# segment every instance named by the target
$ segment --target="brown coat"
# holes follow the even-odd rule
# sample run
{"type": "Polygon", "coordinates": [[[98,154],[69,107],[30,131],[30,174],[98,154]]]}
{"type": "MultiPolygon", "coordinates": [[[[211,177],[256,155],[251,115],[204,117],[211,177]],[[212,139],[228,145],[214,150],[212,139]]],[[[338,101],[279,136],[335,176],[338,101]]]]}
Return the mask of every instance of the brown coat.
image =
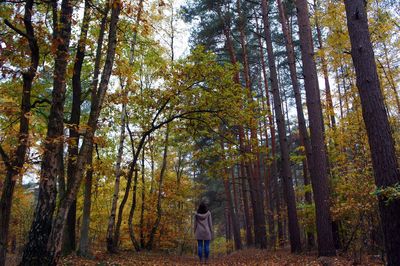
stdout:
{"type": "Polygon", "coordinates": [[[208,212],[204,214],[196,213],[195,215],[194,224],[194,228],[195,236],[197,240],[211,240],[213,236],[212,225],[212,220],[210,211],[208,211],[208,212]]]}

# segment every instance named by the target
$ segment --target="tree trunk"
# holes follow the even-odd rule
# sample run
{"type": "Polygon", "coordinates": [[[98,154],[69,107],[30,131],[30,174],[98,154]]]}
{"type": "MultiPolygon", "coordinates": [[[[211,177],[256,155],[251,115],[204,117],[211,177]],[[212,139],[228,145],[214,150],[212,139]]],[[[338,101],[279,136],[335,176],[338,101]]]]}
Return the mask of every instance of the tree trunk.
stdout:
{"type": "Polygon", "coordinates": [[[90,243],[89,239],[90,227],[89,228],[90,223],[91,201],[92,190],[93,168],[93,146],[92,150],[88,152],[88,160],[87,165],[85,185],[84,196],[83,210],[82,219],[82,224],[80,232],[80,238],[78,251],[78,255],[84,257],[91,257],[90,248],[90,243]]]}
{"type": "MultiPolygon", "coordinates": [[[[267,173],[265,177],[265,193],[268,203],[267,219],[268,219],[270,243],[271,247],[275,247],[276,240],[274,216],[273,191],[273,184],[277,182],[276,150],[275,127],[273,120],[273,117],[271,109],[268,80],[266,69],[266,64],[264,54],[264,50],[261,37],[261,32],[258,23],[258,19],[256,19],[256,26],[258,34],[258,44],[260,52],[260,58],[262,70],[262,74],[264,85],[265,94],[266,102],[266,108],[268,120],[268,124],[270,129],[271,137],[271,162],[269,163],[269,155],[268,135],[267,130],[265,127],[266,143],[267,152],[266,161],[267,173]]],[[[262,99],[263,96],[262,88],[260,87],[262,99]]],[[[264,110],[264,98],[262,100],[263,108],[264,110]]],[[[267,123],[265,120],[265,126],[267,123]]]]}
{"type": "Polygon", "coordinates": [[[397,112],[400,116],[400,99],[396,86],[396,82],[393,76],[393,72],[390,65],[388,53],[388,49],[386,43],[383,43],[385,59],[386,67],[387,65],[387,69],[386,71],[384,65],[380,63],[381,66],[387,80],[393,92],[393,96],[395,99],[397,107],[397,112]]]}
{"type": "Polygon", "coordinates": [[[329,122],[330,127],[335,128],[336,126],[336,122],[334,109],[333,104],[331,91],[330,86],[328,71],[328,64],[326,60],[325,53],[322,40],[322,35],[318,19],[318,5],[317,0],[314,0],[314,9],[315,25],[317,33],[317,37],[319,48],[321,51],[321,62],[325,85],[326,107],[326,111],[330,124],[329,122]]]}
{"type": "Polygon", "coordinates": [[[296,0],[297,14],[299,25],[299,30],[303,67],[303,73],[305,80],[306,100],[309,117],[309,121],[312,151],[312,162],[311,177],[316,213],[318,252],[319,256],[334,256],[336,253],[334,245],[331,224],[328,177],[327,157],[324,139],[323,120],[321,104],[318,83],[318,77],[315,63],[310,23],[308,15],[308,8],[306,0],[296,0]]]}
{"type": "Polygon", "coordinates": [[[279,91],[275,61],[273,50],[270,27],[268,13],[268,4],[266,0],[262,0],[262,8],[264,28],[267,45],[269,69],[270,69],[270,79],[274,100],[275,114],[278,131],[281,154],[282,165],[281,172],[285,197],[287,206],[287,211],[289,222],[289,229],[291,248],[291,252],[301,252],[301,247],[300,234],[296,206],[296,201],[292,181],[290,166],[290,162],[285,123],[284,117],[282,109],[280,95],[279,91]]]}
{"type": "MultiPolygon", "coordinates": [[[[118,247],[120,228],[122,221],[123,210],[129,195],[129,191],[130,189],[133,172],[132,172],[136,165],[136,162],[147,135],[142,137],[138,149],[135,154],[132,137],[131,131],[130,136],[132,144],[132,150],[134,157],[133,161],[130,165],[130,171],[128,175],[128,180],[127,185],[124,196],[119,207],[117,222],[115,229],[114,228],[116,208],[118,198],[119,184],[119,178],[116,178],[115,189],[114,195],[113,202],[112,210],[115,212],[111,214],[109,220],[109,224],[107,234],[107,250],[113,253],[117,251],[118,247]]],[[[137,29],[139,25],[141,17],[143,5],[144,0],[140,0],[138,6],[138,10],[136,18],[134,35],[131,43],[131,47],[129,61],[129,66],[133,66],[135,55],[135,51],[137,40],[137,29]]],[[[121,146],[121,157],[123,151],[121,146]]],[[[129,78],[127,86],[129,86],[129,78]]],[[[126,92],[126,96],[128,96],[128,92],[126,92]]],[[[121,127],[121,132],[123,130],[121,127]]],[[[127,123],[127,127],[129,128],[127,123]]]]}
{"type": "Polygon", "coordinates": [[[115,0],[112,5],[112,10],[106,58],[102,75],[99,87],[92,102],[87,128],[88,128],[84,136],[82,145],[77,160],[75,181],[67,191],[65,198],[61,203],[57,213],[51,226],[51,231],[47,245],[46,253],[40,259],[43,265],[44,264],[56,265],[60,257],[61,245],[67,214],[72,203],[76,198],[77,193],[80,186],[87,161],[88,154],[93,144],[93,138],[97,127],[97,123],[104,100],[114,61],[117,39],[117,24],[121,7],[121,3],[117,0],[115,0]]]}
{"type": "MultiPolygon", "coordinates": [[[[76,160],[78,155],[79,133],[79,127],[81,112],[81,96],[82,92],[81,79],[82,66],[84,61],[87,35],[90,19],[90,9],[88,0],[85,0],[85,5],[80,37],[78,42],[74,65],[73,69],[72,86],[73,93],[71,114],[69,122],[68,156],[67,177],[67,189],[74,182],[75,174],[76,160]]],[[[67,255],[76,250],[76,238],[75,234],[76,230],[76,201],[74,201],[68,213],[63,246],[63,253],[67,255]]]]}
{"type": "Polygon", "coordinates": [[[168,156],[169,138],[170,126],[171,125],[167,124],[164,143],[164,148],[162,165],[160,174],[158,191],[157,206],[157,217],[155,222],[151,230],[149,235],[149,239],[146,245],[147,250],[152,250],[153,246],[154,237],[160,223],[162,214],[162,210],[161,206],[162,196],[163,181],[167,170],[167,160],[168,156]]]}
{"type": "Polygon", "coordinates": [[[33,4],[33,0],[28,0],[25,5],[24,19],[24,23],[30,51],[30,63],[28,71],[23,73],[23,86],[21,104],[21,109],[18,139],[18,143],[15,152],[11,157],[7,156],[0,144],[0,154],[6,167],[6,174],[0,200],[0,266],[4,266],[5,264],[8,241],[9,225],[11,213],[13,195],[18,175],[21,175],[22,168],[24,164],[27,150],[29,144],[28,140],[29,130],[29,113],[31,109],[31,94],[33,79],[35,78],[39,60],[39,49],[32,24],[33,4]]]}
{"type": "Polygon", "coordinates": [[[56,202],[57,189],[56,188],[56,178],[59,173],[59,153],[63,146],[64,114],[64,107],[66,84],[66,73],[69,55],[69,47],[71,32],[71,23],[73,8],[69,0],[63,0],[61,6],[60,21],[58,22],[58,17],[57,2],[53,2],[53,19],[54,23],[53,28],[53,42],[56,46],[56,51],[54,69],[52,99],[50,110],[46,140],[44,142],[44,153],[42,159],[40,178],[38,202],[36,206],[34,218],[29,234],[28,241],[24,249],[21,265],[34,265],[47,264],[46,250],[49,237],[52,226],[51,225],[56,202]]]}
{"type": "MultiPolygon", "coordinates": [[[[245,211],[246,225],[246,240],[247,246],[251,246],[254,243],[252,234],[251,229],[249,210],[247,194],[245,188],[246,172],[245,165],[242,158],[240,165],[240,173],[242,182],[244,207],[245,211]]],[[[223,24],[223,30],[225,38],[225,45],[229,55],[231,63],[234,65],[237,63],[236,55],[234,49],[231,37],[230,28],[224,18],[221,12],[221,7],[217,10],[219,18],[223,24]]],[[[243,126],[239,125],[239,136],[240,150],[242,154],[245,150],[244,143],[244,131],[243,126]]],[[[235,83],[241,85],[240,82],[239,72],[236,72],[233,78],[235,83]]]]}
{"type": "MultiPolygon", "coordinates": [[[[259,244],[262,249],[267,247],[265,222],[264,205],[263,194],[261,188],[259,160],[255,159],[253,163],[248,162],[251,169],[249,173],[253,174],[249,178],[249,182],[253,182],[251,189],[251,193],[254,189],[252,204],[253,202],[253,209],[255,216],[254,226],[255,242],[259,244]]],[[[246,21],[241,10],[241,0],[236,1],[238,16],[239,16],[238,25],[240,36],[240,41],[243,57],[244,76],[245,80],[246,90],[248,98],[248,102],[252,104],[253,100],[251,89],[250,74],[247,51],[247,42],[245,32],[246,21]]],[[[250,121],[250,142],[249,151],[253,154],[255,158],[259,158],[259,151],[257,133],[257,122],[255,118],[251,116],[250,121]]]]}
{"type": "MultiPolygon", "coordinates": [[[[363,115],[371,151],[372,161],[376,186],[380,189],[392,188],[396,185],[400,183],[400,173],[395,151],[394,142],[384,103],[377,72],[373,48],[371,42],[364,0],[345,0],[345,5],[349,32],[351,44],[351,53],[356,73],[358,90],[360,95],[363,115]]],[[[387,265],[393,266],[400,265],[400,199],[397,198],[389,201],[385,195],[379,193],[378,197],[380,214],[385,243],[385,247],[387,256],[387,265]]]]}
{"type": "MultiPolygon", "coordinates": [[[[141,176],[142,185],[141,194],[141,205],[140,222],[139,226],[140,230],[140,244],[143,249],[145,245],[144,226],[144,221],[145,201],[145,195],[146,191],[145,182],[145,149],[143,146],[142,156],[142,160],[141,167],[142,171],[141,176]]],[[[179,186],[179,177],[178,179],[178,188],[179,186]]]]}
{"type": "MultiPolygon", "coordinates": [[[[242,249],[242,246],[240,234],[240,230],[237,213],[234,204],[229,183],[229,171],[226,166],[225,168],[224,166],[223,177],[223,181],[226,199],[226,207],[227,207],[230,218],[231,218],[233,235],[234,237],[235,249],[238,250],[242,249]]],[[[224,144],[222,138],[220,144],[222,152],[222,153],[226,152],[224,150],[224,144]]],[[[232,169],[232,175],[234,175],[234,171],[232,169]]],[[[224,161],[226,159],[224,158],[220,158],[224,161]]]]}
{"type": "MultiPolygon", "coordinates": [[[[229,184],[229,176],[227,176],[225,180],[224,178],[224,183],[225,191],[227,198],[232,224],[233,235],[234,237],[235,249],[238,250],[242,249],[242,245],[240,233],[240,229],[238,217],[236,209],[234,203],[234,199],[232,198],[231,191],[229,184]]],[[[232,175],[234,175],[233,171],[232,170],[232,175]]],[[[225,174],[229,175],[228,173],[225,174]]],[[[224,170],[227,171],[227,170],[228,169],[224,170]]]]}
{"type": "Polygon", "coordinates": [[[119,189],[121,173],[121,166],[124,144],[125,137],[126,117],[126,103],[124,102],[122,106],[121,115],[120,137],[115,169],[115,176],[114,191],[112,201],[111,211],[108,222],[106,241],[107,243],[107,251],[111,253],[116,253],[116,248],[113,243],[113,238],[115,219],[117,208],[118,197],[119,193],[119,189]]]}
{"type": "MultiPolygon", "coordinates": [[[[98,78],[100,71],[100,64],[102,55],[102,51],[103,43],[105,32],[109,10],[110,8],[107,2],[103,11],[103,15],[100,26],[99,35],[97,40],[97,44],[95,62],[93,74],[93,80],[91,85],[91,89],[92,99],[96,97],[97,88],[98,84],[98,78]]],[[[89,255],[89,250],[88,243],[89,239],[82,239],[87,232],[81,232],[80,248],[80,252],[82,256],[89,255]]],[[[88,164],[91,164],[93,155],[93,146],[91,146],[92,151],[89,151],[88,154],[91,154],[89,158],[88,164]]],[[[89,172],[93,170],[91,168],[87,174],[87,183],[91,177],[89,174],[91,175],[93,174],[89,172]]],[[[85,201],[86,199],[86,187],[85,185],[85,201]]],[[[89,226],[89,222],[87,225],[89,226]]],[[[82,229],[83,231],[83,224],[82,229]]],[[[90,207],[89,210],[90,212],[90,207]]]]}
{"type": "Polygon", "coordinates": [[[254,242],[253,240],[252,229],[249,211],[248,195],[246,185],[246,181],[243,162],[242,164],[242,161],[239,166],[239,173],[241,182],[242,194],[244,213],[245,217],[246,237],[246,243],[247,247],[248,247],[252,246],[254,242]]]}
{"type": "Polygon", "coordinates": [[[144,134],[141,139],[136,150],[136,152],[133,148],[133,137],[132,132],[129,132],[130,138],[131,138],[133,154],[133,159],[129,166],[130,169],[127,178],[127,182],[124,195],[121,202],[119,206],[118,213],[117,221],[114,232],[113,243],[113,250],[118,250],[119,239],[120,235],[120,228],[122,223],[123,215],[123,211],[126,203],[128,199],[132,183],[132,179],[134,170],[139,156],[145,141],[149,133],[144,134]]]}
{"type": "Polygon", "coordinates": [[[128,219],[128,223],[129,235],[131,239],[131,241],[136,251],[140,251],[140,246],[136,239],[133,226],[133,218],[136,207],[137,198],[136,197],[137,193],[138,175],[138,169],[135,167],[138,165],[134,165],[132,169],[130,170],[135,172],[134,176],[134,180],[132,196],[132,203],[128,219]]]}
{"type": "MultiPolygon", "coordinates": [[[[312,164],[312,148],[307,129],[303,110],[303,106],[301,98],[301,94],[299,84],[297,77],[296,63],[295,58],[295,53],[293,44],[292,37],[287,26],[287,20],[285,12],[281,0],[277,0],[278,7],[280,19],[281,20],[282,32],[284,33],[285,39],[286,51],[290,73],[291,80],[295,98],[297,115],[298,120],[299,132],[301,144],[305,149],[306,160],[303,161],[303,165],[304,169],[303,173],[304,181],[304,185],[309,185],[308,174],[309,171],[311,175],[315,175],[312,164]]],[[[309,248],[313,241],[314,238],[313,233],[308,231],[307,234],[308,244],[309,248]]],[[[311,195],[308,191],[305,199],[307,204],[312,204],[311,195]]]]}

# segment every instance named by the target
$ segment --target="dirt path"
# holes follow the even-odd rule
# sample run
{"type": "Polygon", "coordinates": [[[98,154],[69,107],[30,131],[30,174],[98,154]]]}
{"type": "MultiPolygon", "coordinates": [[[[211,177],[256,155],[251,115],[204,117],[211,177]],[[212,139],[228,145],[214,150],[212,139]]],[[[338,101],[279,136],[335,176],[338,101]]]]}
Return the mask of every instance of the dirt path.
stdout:
{"type": "MultiPolygon", "coordinates": [[[[294,255],[287,251],[280,251],[272,252],[253,249],[243,250],[244,251],[235,252],[229,255],[218,257],[213,257],[209,259],[209,265],[266,265],[271,266],[292,265],[311,266],[316,265],[331,266],[354,265],[353,261],[342,257],[328,258],[317,258],[316,256],[303,254],[299,255],[294,255]]],[[[92,260],[79,258],[75,256],[70,256],[63,259],[61,265],[69,266],[76,265],[101,266],[112,265],[112,266],[127,265],[200,265],[198,258],[191,256],[178,256],[155,253],[142,252],[138,253],[130,252],[124,252],[114,255],[101,252],[97,252],[92,260]]],[[[384,265],[378,260],[373,260],[370,258],[365,258],[360,265],[384,265]]]]}

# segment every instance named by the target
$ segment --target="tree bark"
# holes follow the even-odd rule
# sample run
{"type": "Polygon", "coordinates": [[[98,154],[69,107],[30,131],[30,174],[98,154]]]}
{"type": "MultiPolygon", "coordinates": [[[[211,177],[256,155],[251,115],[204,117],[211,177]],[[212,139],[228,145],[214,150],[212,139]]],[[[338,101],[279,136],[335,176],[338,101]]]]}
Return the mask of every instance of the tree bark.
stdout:
{"type": "MultiPolygon", "coordinates": [[[[140,230],[140,243],[142,248],[144,248],[145,243],[144,228],[144,221],[145,201],[145,195],[146,191],[145,182],[145,148],[143,148],[142,155],[142,160],[141,167],[142,171],[141,176],[142,189],[141,190],[141,205],[140,222],[139,226],[140,230]]],[[[179,173],[178,176],[178,189],[179,187],[179,183],[180,179],[179,178],[179,173]]]]}
{"type": "Polygon", "coordinates": [[[6,174],[0,200],[0,266],[4,266],[5,264],[8,241],[9,226],[11,213],[13,195],[16,183],[17,177],[22,174],[22,168],[24,164],[27,150],[29,144],[28,140],[29,134],[29,113],[31,109],[31,93],[33,81],[35,77],[39,61],[39,49],[32,24],[33,4],[33,0],[26,1],[24,15],[25,34],[29,44],[30,54],[30,62],[29,69],[22,74],[23,80],[21,107],[21,111],[19,125],[18,141],[17,148],[10,158],[0,146],[0,154],[6,167],[6,174]]]}
{"type": "Polygon", "coordinates": [[[90,229],[89,225],[90,225],[91,200],[92,191],[93,169],[93,145],[91,151],[88,152],[88,160],[87,165],[85,185],[84,194],[84,199],[82,219],[82,224],[80,232],[80,238],[78,251],[78,255],[84,257],[91,257],[90,246],[90,242],[89,237],[90,229]]]}
{"type": "Polygon", "coordinates": [[[115,176],[114,191],[112,201],[111,211],[108,222],[106,241],[107,245],[107,251],[111,253],[116,253],[116,246],[114,245],[113,236],[114,231],[115,219],[117,208],[118,197],[120,189],[119,189],[121,173],[121,165],[124,146],[125,137],[126,117],[126,103],[124,102],[122,106],[121,115],[120,137],[115,169],[115,176]]]}
{"type": "MultiPolygon", "coordinates": [[[[400,173],[395,151],[394,142],[384,103],[377,72],[374,53],[370,37],[367,14],[364,0],[345,0],[346,15],[351,44],[351,53],[356,73],[357,85],[361,100],[362,111],[368,137],[371,152],[375,183],[378,188],[383,189],[390,188],[400,183],[400,173]]],[[[379,208],[386,249],[387,259],[387,265],[393,266],[400,265],[400,199],[396,198],[389,201],[387,197],[382,194],[378,194],[379,208]]]]}
{"type": "Polygon", "coordinates": [[[117,39],[117,25],[121,8],[121,3],[117,0],[115,0],[112,5],[112,10],[109,33],[107,53],[103,71],[99,87],[92,102],[88,123],[87,130],[84,136],[82,145],[77,160],[75,181],[67,191],[65,198],[61,203],[57,213],[51,226],[51,232],[46,243],[46,251],[40,259],[42,265],[56,265],[60,257],[63,232],[68,211],[72,203],[76,198],[77,193],[80,186],[87,161],[88,154],[93,144],[93,138],[97,127],[97,123],[104,100],[114,61],[117,39]]]}
{"type": "Polygon", "coordinates": [[[242,194],[243,204],[245,219],[246,239],[246,244],[248,247],[252,246],[254,242],[253,239],[251,221],[249,211],[248,193],[247,192],[246,181],[244,169],[244,165],[241,161],[239,167],[239,172],[241,183],[242,194]]]}
{"type": "MultiPolygon", "coordinates": [[[[80,37],[78,42],[74,65],[73,69],[72,86],[73,93],[71,114],[69,122],[68,156],[67,177],[67,189],[73,183],[75,176],[76,159],[78,155],[79,133],[79,127],[81,112],[81,96],[82,92],[81,75],[85,54],[86,42],[90,19],[90,9],[88,0],[85,0],[85,5],[80,37]]],[[[66,228],[63,246],[63,253],[67,255],[76,250],[76,238],[75,234],[76,230],[76,201],[74,201],[68,213],[66,228]]]]}
{"type": "MultiPolygon", "coordinates": [[[[266,166],[268,167],[267,172],[265,179],[265,191],[268,202],[268,210],[267,216],[269,227],[269,231],[270,243],[271,247],[275,247],[276,241],[275,225],[274,216],[274,197],[273,192],[275,184],[277,184],[277,171],[276,148],[276,139],[275,135],[276,133],[275,126],[273,121],[274,119],[271,108],[270,94],[268,82],[268,78],[266,70],[266,64],[264,54],[264,50],[261,37],[262,35],[261,31],[258,25],[258,21],[256,18],[256,24],[258,35],[258,42],[260,53],[260,58],[262,70],[262,75],[264,84],[264,88],[266,101],[266,108],[268,121],[268,125],[270,130],[271,138],[271,162],[269,162],[269,155],[268,136],[267,129],[265,129],[266,138],[267,158],[266,166]]],[[[277,197],[276,199],[279,203],[279,194],[276,189],[277,197]]],[[[261,88],[261,95],[264,95],[261,88]]],[[[264,98],[263,101],[264,106],[264,98]]]]}
{"type": "MultiPolygon", "coordinates": [[[[234,204],[233,200],[229,183],[229,171],[226,166],[225,168],[224,166],[223,175],[223,181],[226,199],[226,204],[230,218],[231,218],[233,235],[234,237],[235,249],[238,250],[242,249],[242,245],[241,241],[240,230],[237,213],[234,204]]],[[[220,141],[221,150],[224,155],[224,148],[225,150],[224,144],[222,139],[220,141]]],[[[224,161],[226,159],[224,158],[220,158],[224,161]]],[[[233,170],[232,172],[232,176],[234,174],[233,170]]]]}
{"type": "MultiPolygon", "coordinates": [[[[127,185],[124,196],[121,202],[118,213],[117,224],[114,230],[116,207],[118,199],[119,185],[119,177],[116,177],[115,189],[114,194],[112,206],[112,212],[109,219],[109,223],[107,233],[107,250],[113,253],[117,251],[118,247],[120,228],[122,221],[123,210],[129,195],[129,191],[130,189],[133,172],[139,154],[141,150],[147,135],[145,135],[141,140],[136,154],[133,148],[133,142],[132,143],[132,152],[134,153],[134,157],[133,161],[130,166],[127,185]]],[[[143,5],[144,0],[140,0],[139,2],[135,28],[133,39],[131,45],[130,55],[129,60],[129,65],[132,66],[134,62],[135,51],[137,40],[137,29],[140,23],[143,5]]],[[[118,160],[120,160],[122,156],[123,151],[122,146],[123,142],[120,142],[121,154],[118,154],[118,160]]],[[[130,132],[131,141],[133,141],[131,133],[130,132]]],[[[128,96],[128,92],[126,92],[125,96],[128,96]]],[[[121,128],[121,132],[125,129],[121,128]]],[[[129,128],[127,122],[126,126],[129,128]]],[[[125,108],[123,111],[126,112],[125,108]]],[[[128,86],[130,85],[128,81],[128,86]]]]}
{"type": "Polygon", "coordinates": [[[160,224],[162,213],[161,203],[162,199],[162,194],[163,182],[167,169],[167,160],[168,156],[169,138],[170,126],[171,125],[167,124],[164,143],[164,148],[162,165],[160,173],[158,192],[157,203],[157,217],[155,222],[149,234],[149,239],[146,245],[147,250],[152,250],[155,234],[158,229],[159,224],[160,224]]]}
{"type": "Polygon", "coordinates": [[[325,84],[326,110],[327,115],[330,122],[329,124],[331,128],[335,128],[336,126],[336,121],[331,92],[328,71],[328,64],[325,55],[325,53],[323,45],[321,29],[319,25],[318,16],[318,7],[317,0],[314,0],[314,9],[315,15],[314,13],[315,21],[315,26],[317,33],[317,37],[319,48],[321,51],[321,63],[324,80],[325,84]]]}
{"type": "Polygon", "coordinates": [[[331,223],[328,176],[327,155],[324,140],[323,120],[319,89],[317,72],[314,57],[313,43],[308,12],[307,0],[296,0],[297,14],[299,25],[299,30],[303,67],[303,73],[305,80],[306,100],[309,117],[309,122],[312,151],[312,160],[311,179],[315,204],[317,232],[318,252],[319,256],[334,256],[336,253],[334,245],[331,223]]]}
{"type": "MultiPolygon", "coordinates": [[[[286,51],[290,73],[291,80],[295,98],[296,107],[298,122],[300,141],[301,139],[301,145],[304,146],[305,150],[306,161],[303,162],[304,170],[303,172],[304,184],[309,185],[308,172],[312,175],[316,174],[314,171],[312,163],[312,148],[307,129],[306,124],[301,97],[300,87],[298,82],[296,66],[294,46],[293,44],[292,37],[287,26],[287,22],[288,23],[284,8],[281,0],[277,0],[278,7],[280,19],[281,21],[282,31],[285,37],[285,41],[286,51]]],[[[308,246],[313,243],[314,236],[312,232],[307,232],[308,246]]],[[[307,192],[306,199],[307,204],[312,204],[310,192],[307,192]]]]}
{"type": "Polygon", "coordinates": [[[138,170],[135,165],[132,169],[135,173],[134,176],[134,180],[132,196],[132,203],[128,219],[128,225],[129,233],[131,240],[132,243],[136,251],[140,251],[140,246],[137,240],[136,239],[133,226],[133,218],[136,207],[137,198],[136,197],[137,193],[138,175],[138,170]]]}
{"type": "Polygon", "coordinates": [[[274,102],[275,114],[278,131],[279,140],[281,152],[282,167],[281,168],[281,174],[283,182],[284,194],[286,200],[289,225],[289,229],[291,248],[291,252],[300,252],[301,248],[300,233],[297,215],[296,205],[296,201],[293,186],[290,167],[290,162],[285,123],[284,117],[282,109],[280,95],[279,91],[275,61],[273,50],[270,27],[268,13],[268,4],[266,0],[262,0],[262,11],[264,27],[264,31],[267,45],[268,62],[270,71],[270,78],[274,102]]]}
{"type": "MultiPolygon", "coordinates": [[[[253,237],[251,229],[248,200],[247,196],[247,192],[245,188],[246,173],[245,164],[242,158],[240,165],[240,173],[242,181],[243,195],[246,223],[246,242],[247,246],[252,246],[254,243],[253,237]]],[[[223,24],[223,30],[225,38],[225,45],[227,50],[230,57],[230,60],[233,65],[236,65],[237,61],[236,54],[235,54],[230,32],[231,32],[230,28],[226,21],[226,19],[223,15],[221,11],[221,7],[220,6],[218,10],[217,10],[219,18],[223,24]]],[[[239,125],[239,147],[242,154],[245,150],[244,139],[244,130],[242,125],[239,125]]],[[[240,82],[239,72],[236,72],[233,78],[235,83],[241,85],[240,82]]]]}
{"type": "MultiPolygon", "coordinates": [[[[259,152],[257,132],[257,123],[255,117],[250,117],[250,144],[248,147],[249,150],[256,158],[253,163],[248,162],[250,168],[249,182],[252,183],[250,187],[252,195],[253,211],[255,215],[254,226],[255,242],[263,249],[267,247],[265,220],[264,206],[263,193],[261,187],[259,160],[259,152]]],[[[239,38],[243,56],[243,71],[248,99],[249,104],[253,102],[253,98],[251,90],[250,73],[247,50],[247,42],[245,33],[246,21],[241,10],[241,1],[237,0],[236,2],[239,19],[238,22],[238,27],[240,36],[239,38]]]]}
{"type": "Polygon", "coordinates": [[[56,204],[56,197],[57,193],[56,184],[56,178],[59,173],[59,153],[63,146],[64,114],[64,108],[66,85],[66,73],[69,55],[69,47],[71,32],[71,22],[73,9],[72,4],[69,0],[62,0],[61,7],[60,20],[58,23],[57,2],[53,3],[53,19],[54,23],[53,28],[53,42],[56,46],[56,50],[53,79],[52,103],[51,104],[46,138],[44,142],[44,153],[42,159],[40,178],[38,202],[35,209],[34,219],[31,226],[27,243],[24,249],[21,265],[40,265],[47,264],[46,255],[46,248],[50,233],[53,214],[56,204]]]}

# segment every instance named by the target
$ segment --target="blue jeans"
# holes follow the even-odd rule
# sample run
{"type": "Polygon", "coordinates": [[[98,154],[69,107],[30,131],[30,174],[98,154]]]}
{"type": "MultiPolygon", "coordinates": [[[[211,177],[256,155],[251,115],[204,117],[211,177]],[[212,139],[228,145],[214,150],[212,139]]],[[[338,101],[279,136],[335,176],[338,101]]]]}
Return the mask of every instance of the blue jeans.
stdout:
{"type": "Polygon", "coordinates": [[[210,240],[198,240],[198,255],[201,260],[203,256],[203,250],[204,252],[205,258],[208,259],[209,255],[209,248],[210,240]]]}

